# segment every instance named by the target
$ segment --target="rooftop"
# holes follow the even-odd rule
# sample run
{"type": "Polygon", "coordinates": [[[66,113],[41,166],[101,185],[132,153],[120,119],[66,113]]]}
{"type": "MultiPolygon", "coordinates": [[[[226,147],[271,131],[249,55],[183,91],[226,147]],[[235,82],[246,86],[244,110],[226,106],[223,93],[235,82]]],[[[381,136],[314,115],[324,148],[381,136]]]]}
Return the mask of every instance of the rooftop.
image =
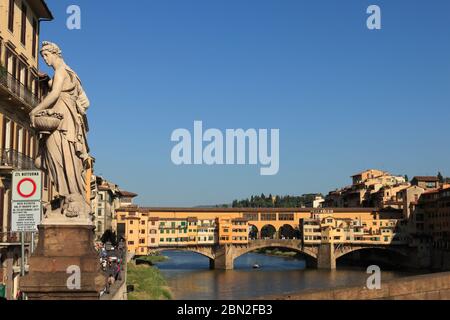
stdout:
{"type": "Polygon", "coordinates": [[[437,176],[415,176],[412,180],[422,181],[429,182],[438,182],[439,180],[437,176]]]}
{"type": "Polygon", "coordinates": [[[45,1],[46,0],[28,0],[27,2],[30,7],[35,14],[36,14],[39,19],[49,20],[53,20],[54,18],[48,6],[45,1]]]}
{"type": "MultiPolygon", "coordinates": [[[[219,208],[215,207],[209,208],[194,208],[160,207],[145,207],[131,206],[121,207],[122,208],[117,209],[118,212],[153,212],[176,213],[184,212],[185,213],[286,213],[284,212],[293,213],[309,213],[313,211],[318,210],[313,208],[219,208]]],[[[333,211],[334,213],[351,212],[363,212],[372,213],[378,210],[375,208],[322,208],[321,210],[333,211]]]]}

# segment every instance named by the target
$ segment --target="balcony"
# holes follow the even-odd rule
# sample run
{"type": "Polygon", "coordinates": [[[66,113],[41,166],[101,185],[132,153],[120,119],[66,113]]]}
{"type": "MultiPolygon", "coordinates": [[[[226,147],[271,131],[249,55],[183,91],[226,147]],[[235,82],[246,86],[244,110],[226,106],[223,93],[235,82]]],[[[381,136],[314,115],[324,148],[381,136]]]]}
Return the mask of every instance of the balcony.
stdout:
{"type": "Polygon", "coordinates": [[[0,149],[0,169],[21,170],[32,170],[36,169],[34,162],[34,160],[27,156],[15,150],[11,149],[0,149]]]}
{"type": "Polygon", "coordinates": [[[0,86],[6,89],[14,98],[18,100],[26,106],[29,112],[33,109],[38,105],[39,101],[38,97],[34,94],[28,89],[18,80],[12,75],[4,69],[0,68],[0,86]]]}

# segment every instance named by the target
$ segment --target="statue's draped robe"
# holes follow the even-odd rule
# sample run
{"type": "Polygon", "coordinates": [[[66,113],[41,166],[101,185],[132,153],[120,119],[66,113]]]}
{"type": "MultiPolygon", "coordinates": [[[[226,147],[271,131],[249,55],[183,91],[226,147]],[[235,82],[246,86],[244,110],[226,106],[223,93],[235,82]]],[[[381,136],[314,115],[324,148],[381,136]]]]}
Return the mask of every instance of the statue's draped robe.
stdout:
{"type": "Polygon", "coordinates": [[[55,112],[62,114],[64,118],[57,129],[46,138],[45,142],[45,146],[42,150],[44,170],[46,169],[59,195],[66,197],[75,194],[86,195],[86,174],[83,162],[79,155],[87,152],[86,135],[82,116],[77,109],[77,99],[81,89],[81,84],[77,76],[68,66],[66,70],[68,74],[64,82],[62,91],[57,101],[51,109],[55,112]]]}

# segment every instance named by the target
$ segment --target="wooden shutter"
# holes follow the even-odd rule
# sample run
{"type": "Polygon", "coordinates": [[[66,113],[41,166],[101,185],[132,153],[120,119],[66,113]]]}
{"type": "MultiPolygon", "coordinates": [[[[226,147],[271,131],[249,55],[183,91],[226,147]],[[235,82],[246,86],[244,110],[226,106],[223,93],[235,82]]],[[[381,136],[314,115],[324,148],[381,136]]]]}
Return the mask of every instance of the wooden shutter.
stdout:
{"type": "Polygon", "coordinates": [[[21,29],[21,41],[24,46],[26,45],[26,34],[27,16],[27,8],[25,4],[23,2],[22,5],[22,19],[21,24],[22,22],[21,29]]]}
{"type": "Polygon", "coordinates": [[[9,0],[9,6],[8,23],[8,27],[11,32],[14,32],[14,9],[15,3],[14,5],[14,0],[9,0]]]}

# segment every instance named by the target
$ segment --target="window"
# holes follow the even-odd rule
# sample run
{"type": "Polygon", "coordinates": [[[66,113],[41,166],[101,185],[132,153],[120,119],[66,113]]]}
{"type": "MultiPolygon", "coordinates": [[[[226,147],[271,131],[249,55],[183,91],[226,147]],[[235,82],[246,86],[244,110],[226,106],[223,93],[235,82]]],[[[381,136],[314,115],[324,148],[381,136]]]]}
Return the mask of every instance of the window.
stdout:
{"type": "Polygon", "coordinates": [[[133,230],[129,230],[129,234],[133,234],[133,230]]]}
{"type": "Polygon", "coordinates": [[[279,215],[279,220],[284,221],[294,221],[294,214],[290,213],[282,213],[280,214],[279,215]]]}
{"type": "Polygon", "coordinates": [[[129,221],[131,226],[133,224],[133,220],[132,220],[129,221]]]}
{"type": "Polygon", "coordinates": [[[141,222],[141,225],[145,225],[145,221],[143,219],[141,222]]]}
{"type": "Polygon", "coordinates": [[[141,234],[145,234],[145,229],[141,229],[141,234]]]}
{"type": "Polygon", "coordinates": [[[276,213],[261,213],[261,220],[264,221],[275,221],[276,219],[276,213]]]}
{"type": "Polygon", "coordinates": [[[155,238],[152,238],[151,241],[152,244],[156,243],[155,242],[155,238]]]}
{"type": "Polygon", "coordinates": [[[251,221],[258,221],[258,213],[244,213],[243,216],[244,219],[251,221]]]}
{"type": "Polygon", "coordinates": [[[26,34],[27,12],[27,8],[25,4],[23,2],[22,5],[22,16],[21,33],[21,42],[25,47],[26,43],[26,34]]]}
{"type": "Polygon", "coordinates": [[[102,209],[98,209],[97,213],[98,217],[101,217],[102,215],[102,209]]]}
{"type": "Polygon", "coordinates": [[[11,122],[9,119],[5,118],[4,119],[4,133],[2,145],[3,149],[7,149],[6,150],[11,148],[11,137],[12,139],[11,132],[11,122]]]}
{"type": "Polygon", "coordinates": [[[15,5],[14,0],[9,0],[9,4],[8,21],[8,27],[11,32],[14,32],[14,9],[15,5]]]}

